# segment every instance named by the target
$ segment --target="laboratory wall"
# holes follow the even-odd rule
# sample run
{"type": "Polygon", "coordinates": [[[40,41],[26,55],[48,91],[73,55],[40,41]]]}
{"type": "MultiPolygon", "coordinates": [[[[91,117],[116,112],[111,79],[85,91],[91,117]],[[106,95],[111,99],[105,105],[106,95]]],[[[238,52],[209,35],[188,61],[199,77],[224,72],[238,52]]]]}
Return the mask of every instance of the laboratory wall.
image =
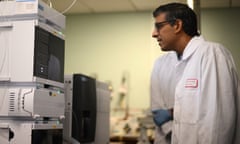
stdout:
{"type": "Polygon", "coordinates": [[[152,18],[151,13],[147,12],[139,13],[123,13],[93,14],[71,15],[67,16],[66,30],[65,71],[66,74],[71,73],[83,73],[95,77],[99,80],[112,84],[112,99],[111,106],[116,108],[119,101],[121,89],[121,83],[123,75],[126,79],[126,94],[125,98],[126,103],[124,107],[128,105],[133,108],[147,108],[149,105],[149,79],[152,65],[154,59],[152,55],[155,55],[155,50],[159,54],[159,47],[154,47],[151,45],[157,45],[151,37],[152,27],[152,18]]]}
{"type": "MultiPolygon", "coordinates": [[[[111,108],[117,107],[121,92],[121,83],[122,77],[126,77],[126,105],[133,109],[144,108],[148,108],[150,104],[149,95],[149,85],[151,69],[155,59],[162,54],[157,44],[153,38],[151,38],[151,33],[153,29],[153,20],[151,12],[131,12],[127,13],[113,13],[91,14],[67,15],[66,32],[65,67],[65,74],[80,73],[95,77],[99,80],[107,82],[112,85],[112,97],[111,108]]],[[[240,29],[239,30],[240,20],[236,15],[240,12],[240,8],[229,8],[225,9],[201,9],[201,31],[206,39],[222,43],[224,45],[232,51],[238,67],[240,73],[240,61],[239,55],[240,51],[239,47],[240,29]]]]}

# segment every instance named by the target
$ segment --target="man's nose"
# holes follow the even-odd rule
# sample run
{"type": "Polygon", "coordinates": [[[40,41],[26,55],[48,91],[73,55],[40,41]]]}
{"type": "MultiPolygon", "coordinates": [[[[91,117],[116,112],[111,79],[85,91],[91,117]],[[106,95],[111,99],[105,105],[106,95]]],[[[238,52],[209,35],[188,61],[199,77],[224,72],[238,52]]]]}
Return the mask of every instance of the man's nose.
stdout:
{"type": "Polygon", "coordinates": [[[158,36],[158,32],[155,28],[152,33],[152,37],[155,38],[158,36]]]}

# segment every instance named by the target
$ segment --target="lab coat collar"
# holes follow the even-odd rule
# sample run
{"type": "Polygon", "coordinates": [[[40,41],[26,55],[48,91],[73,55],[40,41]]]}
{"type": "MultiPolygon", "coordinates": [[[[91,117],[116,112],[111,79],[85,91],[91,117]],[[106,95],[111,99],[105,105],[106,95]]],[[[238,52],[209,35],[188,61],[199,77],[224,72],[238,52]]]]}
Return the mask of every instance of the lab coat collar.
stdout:
{"type": "Polygon", "coordinates": [[[187,59],[194,53],[201,43],[205,41],[203,37],[201,36],[194,36],[189,42],[185,48],[183,52],[182,59],[180,60],[185,60],[187,59]]]}

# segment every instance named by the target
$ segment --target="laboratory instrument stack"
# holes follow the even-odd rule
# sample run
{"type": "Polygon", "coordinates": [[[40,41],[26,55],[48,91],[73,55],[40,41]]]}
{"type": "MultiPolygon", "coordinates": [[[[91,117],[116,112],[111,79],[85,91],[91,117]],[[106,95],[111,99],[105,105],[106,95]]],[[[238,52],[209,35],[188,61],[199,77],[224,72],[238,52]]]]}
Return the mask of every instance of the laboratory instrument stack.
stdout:
{"type": "Polygon", "coordinates": [[[64,89],[64,45],[65,41],[63,33],[62,33],[65,28],[65,16],[55,10],[40,0],[9,0],[7,1],[0,1],[0,144],[62,144],[63,126],[65,104],[64,89]]]}

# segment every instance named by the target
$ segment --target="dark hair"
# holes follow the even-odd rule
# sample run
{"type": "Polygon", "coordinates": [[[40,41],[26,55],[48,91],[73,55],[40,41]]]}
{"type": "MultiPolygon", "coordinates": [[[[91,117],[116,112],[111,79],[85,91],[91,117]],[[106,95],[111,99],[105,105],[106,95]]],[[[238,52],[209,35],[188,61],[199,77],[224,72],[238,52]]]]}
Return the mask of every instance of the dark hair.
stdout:
{"type": "MultiPolygon", "coordinates": [[[[153,13],[153,16],[156,17],[160,14],[162,13],[166,13],[166,19],[167,21],[179,19],[182,20],[183,24],[183,28],[184,32],[190,36],[199,36],[199,34],[197,24],[197,17],[195,13],[188,5],[180,3],[170,3],[168,4],[159,6],[153,13]]],[[[172,25],[175,23],[171,23],[172,25]]]]}

